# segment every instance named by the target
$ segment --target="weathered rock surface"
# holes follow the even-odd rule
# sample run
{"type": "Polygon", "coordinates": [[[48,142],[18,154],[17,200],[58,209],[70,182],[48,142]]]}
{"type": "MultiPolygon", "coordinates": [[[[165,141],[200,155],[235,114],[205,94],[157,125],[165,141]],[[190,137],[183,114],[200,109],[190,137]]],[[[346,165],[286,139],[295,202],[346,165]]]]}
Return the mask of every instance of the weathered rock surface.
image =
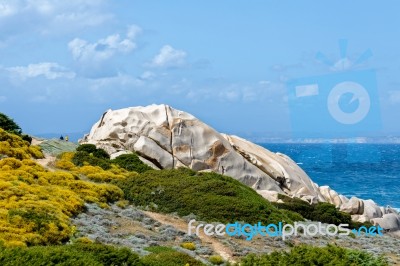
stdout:
{"type": "Polygon", "coordinates": [[[355,197],[351,197],[349,201],[341,205],[340,208],[341,211],[348,213],[352,215],[359,215],[363,214],[364,210],[364,202],[361,200],[355,197]]]}
{"type": "Polygon", "coordinates": [[[146,107],[134,107],[117,110],[108,110],[92,128],[90,133],[83,138],[80,143],[91,143],[106,150],[113,157],[128,151],[135,151],[140,155],[142,160],[153,167],[161,169],[168,168],[187,167],[197,171],[212,171],[230,176],[253,188],[266,198],[270,200],[278,199],[277,194],[284,194],[306,200],[310,202],[330,202],[342,210],[353,215],[353,219],[360,221],[368,221],[375,218],[388,219],[383,215],[389,212],[387,208],[377,206],[372,200],[348,199],[326,186],[319,187],[310,178],[297,164],[286,155],[272,152],[260,146],[238,137],[221,134],[209,126],[188,113],[174,109],[166,105],[151,105],[146,107]]]}
{"type": "Polygon", "coordinates": [[[398,214],[393,213],[389,213],[387,214],[383,214],[382,218],[375,218],[370,221],[375,225],[378,225],[385,229],[385,230],[394,231],[399,229],[400,227],[400,218],[398,214]]]}

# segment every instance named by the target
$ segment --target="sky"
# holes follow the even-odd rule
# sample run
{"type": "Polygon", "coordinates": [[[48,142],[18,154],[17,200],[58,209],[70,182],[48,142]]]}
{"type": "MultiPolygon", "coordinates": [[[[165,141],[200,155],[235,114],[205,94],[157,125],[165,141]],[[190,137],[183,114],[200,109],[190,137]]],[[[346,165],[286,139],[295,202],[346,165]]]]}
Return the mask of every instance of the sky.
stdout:
{"type": "Polygon", "coordinates": [[[367,136],[385,136],[400,135],[400,124],[397,117],[400,112],[400,23],[399,1],[387,1],[383,4],[373,1],[257,1],[218,1],[144,0],[140,1],[74,0],[66,1],[30,0],[0,1],[0,111],[12,117],[29,134],[87,132],[106,110],[163,103],[193,114],[219,131],[248,137],[367,136]]]}

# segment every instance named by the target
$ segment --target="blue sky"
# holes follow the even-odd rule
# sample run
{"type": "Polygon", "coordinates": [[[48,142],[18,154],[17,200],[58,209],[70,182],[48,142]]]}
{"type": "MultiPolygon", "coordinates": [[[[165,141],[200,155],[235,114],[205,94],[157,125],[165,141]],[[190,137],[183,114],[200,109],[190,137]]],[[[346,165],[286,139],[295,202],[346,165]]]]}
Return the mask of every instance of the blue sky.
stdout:
{"type": "MultiPolygon", "coordinates": [[[[400,31],[399,2],[387,0],[384,5],[373,1],[334,1],[330,3],[318,1],[205,1],[133,1],[79,0],[65,1],[28,0],[8,1],[0,0],[0,111],[12,116],[26,132],[34,134],[48,133],[87,132],[105,110],[157,103],[164,103],[193,114],[220,131],[247,136],[289,136],[305,129],[298,127],[298,111],[304,112],[305,125],[315,132],[322,130],[316,122],[332,119],[324,112],[295,105],[291,102],[288,84],[293,79],[313,77],[318,84],[320,75],[336,75],[341,72],[361,71],[373,68],[377,84],[372,86],[371,102],[378,104],[371,111],[381,122],[379,127],[368,128],[358,135],[400,135],[400,124],[397,117],[400,112],[400,31]],[[358,64],[353,63],[366,51],[371,51],[370,56],[358,64]],[[347,41],[347,53],[340,53],[339,40],[347,41]],[[332,63],[328,64],[315,57],[320,52],[332,63]]],[[[368,92],[370,84],[364,84],[368,92]]]]}

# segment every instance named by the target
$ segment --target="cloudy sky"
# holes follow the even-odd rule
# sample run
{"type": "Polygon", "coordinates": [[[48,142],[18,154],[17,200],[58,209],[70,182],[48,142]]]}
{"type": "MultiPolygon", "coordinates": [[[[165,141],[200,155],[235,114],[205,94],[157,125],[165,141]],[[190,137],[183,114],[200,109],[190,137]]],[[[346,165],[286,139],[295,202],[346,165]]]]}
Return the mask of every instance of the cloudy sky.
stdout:
{"type": "MultiPolygon", "coordinates": [[[[372,112],[374,124],[378,118],[380,126],[365,134],[379,135],[400,134],[400,124],[397,117],[400,112],[400,29],[399,2],[387,0],[384,5],[374,1],[335,1],[329,4],[318,1],[226,1],[184,1],[72,0],[66,1],[28,0],[0,1],[0,111],[12,116],[26,132],[34,134],[88,131],[105,110],[157,103],[166,103],[178,109],[188,111],[220,131],[247,136],[281,136],[304,130],[301,125],[305,125],[315,132],[319,130],[317,122],[332,119],[323,104],[299,105],[291,99],[292,80],[303,78],[315,85],[324,82],[322,75],[335,82],[350,81],[361,83],[370,94],[371,110],[365,121],[372,112]],[[370,72],[364,70],[372,70],[375,78],[369,79],[370,72]],[[362,74],[351,74],[359,70],[362,74]],[[304,116],[304,122],[298,114],[304,116]]],[[[326,100],[330,88],[320,87],[319,103],[326,100]]],[[[346,111],[352,113],[358,108],[351,99],[340,103],[351,107],[346,111]]]]}

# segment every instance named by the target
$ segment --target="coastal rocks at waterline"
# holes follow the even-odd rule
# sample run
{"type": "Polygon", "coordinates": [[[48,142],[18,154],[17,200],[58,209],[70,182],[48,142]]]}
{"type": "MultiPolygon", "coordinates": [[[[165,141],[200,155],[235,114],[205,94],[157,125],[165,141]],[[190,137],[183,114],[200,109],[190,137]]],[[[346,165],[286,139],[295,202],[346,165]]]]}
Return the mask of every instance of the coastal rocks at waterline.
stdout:
{"type": "Polygon", "coordinates": [[[310,178],[292,159],[282,153],[274,153],[260,146],[236,136],[225,135],[218,132],[192,115],[165,105],[152,105],[144,107],[134,107],[117,110],[109,110],[103,114],[99,121],[94,124],[89,134],[82,139],[79,143],[90,143],[106,150],[112,157],[130,151],[135,151],[144,162],[158,169],[165,169],[185,167],[198,171],[211,171],[230,176],[253,188],[260,194],[269,200],[278,200],[278,194],[284,194],[293,197],[298,197],[311,203],[320,202],[329,202],[346,212],[352,214],[353,219],[359,221],[368,221],[375,218],[381,218],[385,220],[384,215],[390,211],[386,208],[381,208],[372,201],[353,199],[348,199],[326,186],[318,186],[310,178]]]}

